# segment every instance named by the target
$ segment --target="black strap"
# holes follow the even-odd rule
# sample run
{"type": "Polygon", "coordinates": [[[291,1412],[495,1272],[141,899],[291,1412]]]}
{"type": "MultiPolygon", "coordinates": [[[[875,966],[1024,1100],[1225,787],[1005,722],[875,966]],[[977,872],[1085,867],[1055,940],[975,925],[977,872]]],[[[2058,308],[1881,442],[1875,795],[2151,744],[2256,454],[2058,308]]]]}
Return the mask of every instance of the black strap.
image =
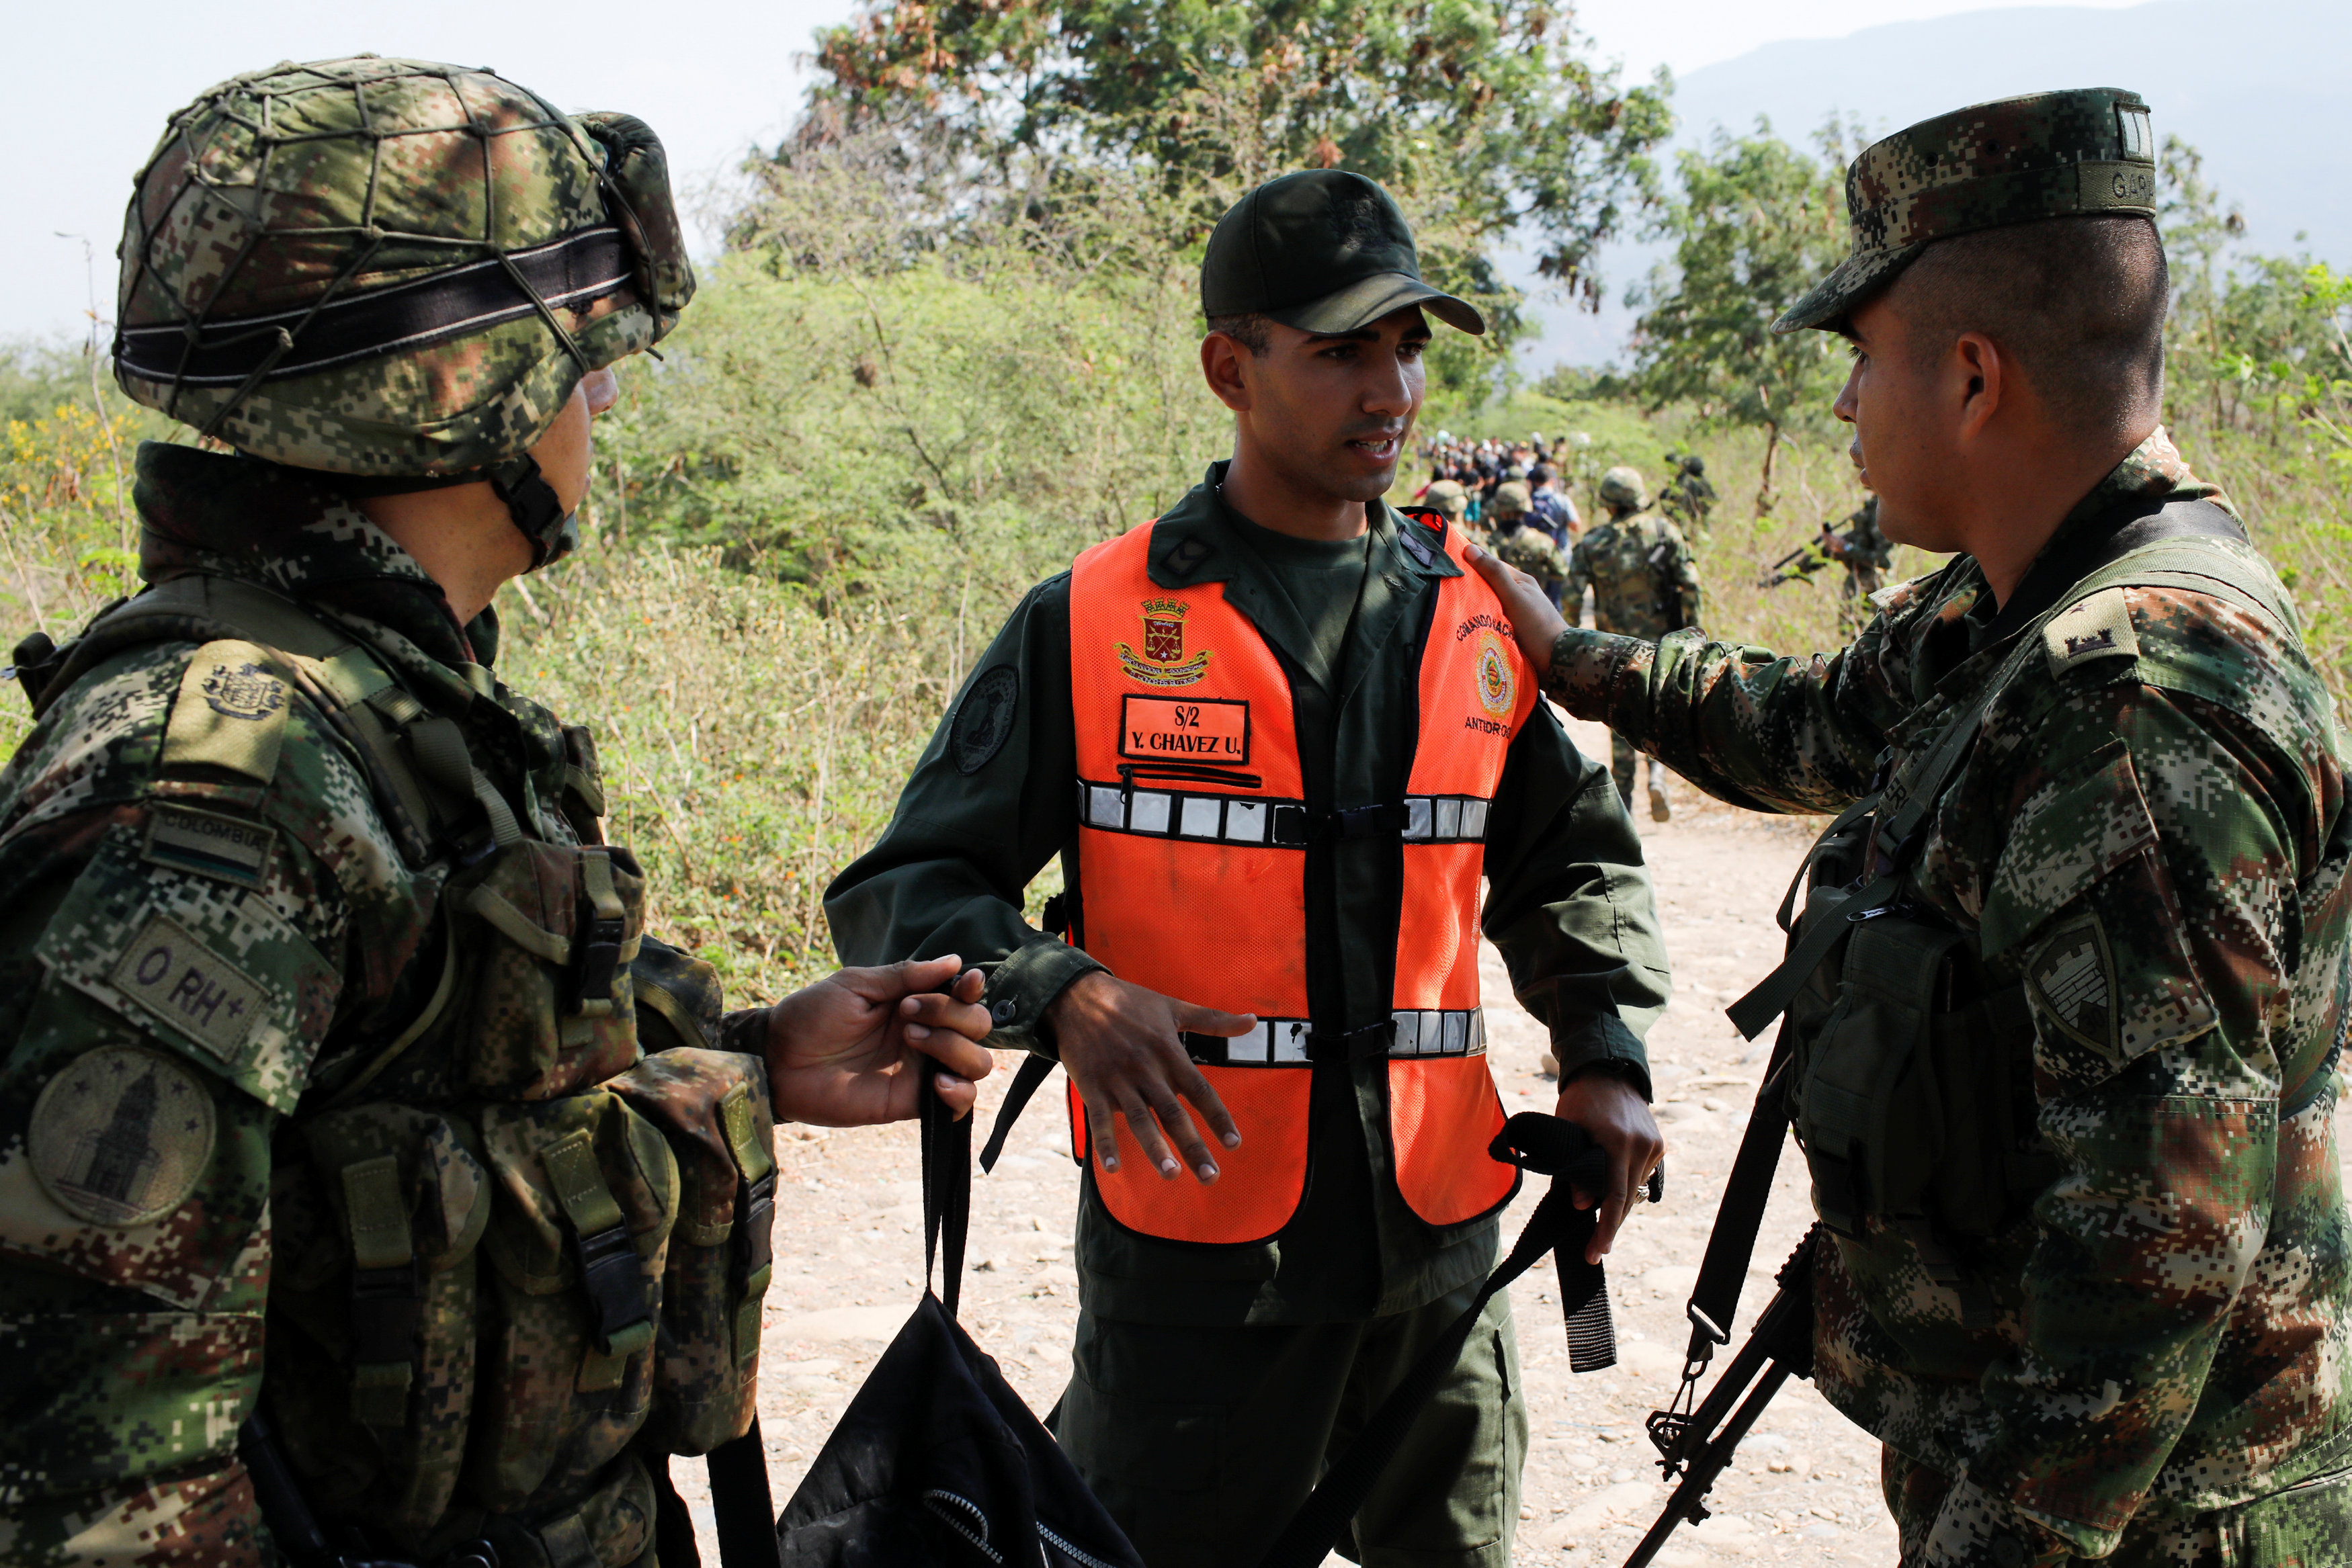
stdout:
{"type": "Polygon", "coordinates": [[[602,224],[538,246],[437,272],[414,282],[358,292],[310,307],[248,317],[120,329],[114,352],[119,368],[143,379],[194,386],[222,386],[301,375],[402,350],[414,349],[533,315],[545,305],[576,307],[630,286],[632,261],[618,228],[602,224]]]}
{"type": "Polygon", "coordinates": [[[1053,1060],[1032,1053],[1024,1058],[1009,1086],[978,1160],[982,1173],[991,1175],[1013,1128],[1032,1098],[1058,1064],[1053,1060]]]}
{"type": "Polygon", "coordinates": [[[1584,1264],[1583,1254],[1597,1226],[1598,1209],[1575,1208],[1570,1189],[1607,1190],[1607,1158],[1580,1126],[1540,1113],[1522,1113],[1511,1117],[1488,1150],[1492,1156],[1554,1178],[1510,1253],[1490,1275],[1472,1302],[1420,1356],[1326,1474],[1258,1563],[1257,1568],[1319,1568],[1388,1467],[1419,1416],[1454,1366],[1489,1301],[1548,1252],[1558,1253],[1572,1367],[1584,1371],[1614,1364],[1604,1271],[1599,1264],[1584,1264]],[[1586,1364],[1578,1364],[1579,1344],[1584,1347],[1586,1364]]]}
{"type": "Polygon", "coordinates": [[[1785,1091],[1793,1046],[1785,1026],[1776,1041],[1728,1178],[1685,1312],[1693,1327],[1685,1355],[1685,1385],[1691,1385],[1710,1360],[1714,1346],[1727,1343],[1784,1145],[1789,1124],[1785,1091]]]}
{"type": "Polygon", "coordinates": [[[971,1192],[971,1117],[956,1117],[938,1096],[936,1078],[927,1074],[919,1109],[925,1219],[926,1283],[929,1281],[935,1258],[942,1262],[938,1295],[950,1319],[957,1313],[969,1227],[971,1192]]]}
{"type": "MultiPolygon", "coordinates": [[[[776,1510],[772,1499],[760,1425],[755,1414],[745,1435],[714,1448],[706,1458],[721,1568],[777,1568],[776,1510]]],[[[668,1568],[668,1557],[659,1559],[668,1568]]]]}

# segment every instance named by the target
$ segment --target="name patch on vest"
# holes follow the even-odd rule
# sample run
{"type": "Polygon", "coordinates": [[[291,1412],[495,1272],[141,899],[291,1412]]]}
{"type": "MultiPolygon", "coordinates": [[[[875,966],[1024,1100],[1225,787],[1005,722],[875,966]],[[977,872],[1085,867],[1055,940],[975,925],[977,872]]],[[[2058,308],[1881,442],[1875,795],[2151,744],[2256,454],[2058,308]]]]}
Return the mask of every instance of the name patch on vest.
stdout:
{"type": "Polygon", "coordinates": [[[1192,699],[1127,694],[1123,698],[1119,749],[1121,756],[1139,759],[1171,759],[1237,765],[1247,762],[1250,745],[1248,703],[1231,699],[1192,699]]]}

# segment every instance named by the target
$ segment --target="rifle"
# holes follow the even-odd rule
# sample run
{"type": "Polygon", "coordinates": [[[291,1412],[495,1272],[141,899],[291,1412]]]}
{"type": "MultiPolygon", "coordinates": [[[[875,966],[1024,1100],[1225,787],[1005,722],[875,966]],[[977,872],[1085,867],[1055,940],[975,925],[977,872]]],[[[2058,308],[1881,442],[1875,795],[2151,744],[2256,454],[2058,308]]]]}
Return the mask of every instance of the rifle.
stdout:
{"type": "MultiPolygon", "coordinates": [[[[1696,1523],[1710,1516],[1704,1500],[1740,1443],[1789,1377],[1811,1377],[1812,1333],[1812,1253],[1819,1228],[1809,1232],[1776,1276],[1777,1293],[1759,1316],[1746,1343],[1724,1370],[1706,1399],[1685,1414],[1679,1406],[1695,1386],[1695,1368],[1689,1370],[1673,1407],[1652,1412],[1644,1426],[1662,1456],[1659,1464],[1666,1479],[1683,1476],[1662,1512],[1629,1558],[1624,1568],[1646,1568],[1683,1521],[1696,1523]]],[[[1700,1366],[1713,1348],[1694,1336],[1700,1366]]]]}
{"type": "Polygon", "coordinates": [[[1757,583],[1760,589],[1769,590],[1783,582],[1802,580],[1827,566],[1830,559],[1822,550],[1819,543],[1809,541],[1774,561],[1757,583]]]}

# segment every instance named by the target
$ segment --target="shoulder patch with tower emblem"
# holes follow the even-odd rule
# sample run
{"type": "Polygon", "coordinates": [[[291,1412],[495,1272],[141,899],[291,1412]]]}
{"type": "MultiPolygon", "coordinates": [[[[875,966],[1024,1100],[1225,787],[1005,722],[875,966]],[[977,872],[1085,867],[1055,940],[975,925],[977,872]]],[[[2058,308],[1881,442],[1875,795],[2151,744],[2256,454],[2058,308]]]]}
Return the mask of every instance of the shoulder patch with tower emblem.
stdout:
{"type": "Polygon", "coordinates": [[[43,1188],[67,1212],[95,1224],[126,1227],[152,1223],[179,1207],[200,1180],[214,1150],[217,1125],[211,1095],[194,1071],[169,1056],[139,1047],[108,1046],[89,1051],[70,1061],[44,1087],[34,1106],[27,1134],[29,1162],[43,1188]]]}

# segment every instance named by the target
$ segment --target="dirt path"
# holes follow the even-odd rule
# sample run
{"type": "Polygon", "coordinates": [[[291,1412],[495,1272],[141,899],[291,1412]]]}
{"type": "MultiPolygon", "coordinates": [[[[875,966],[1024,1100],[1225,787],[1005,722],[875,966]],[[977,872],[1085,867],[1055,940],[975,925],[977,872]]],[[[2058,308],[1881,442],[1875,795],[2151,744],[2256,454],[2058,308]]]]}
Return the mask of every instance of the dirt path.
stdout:
{"type": "MultiPolygon", "coordinates": [[[[1763,1061],[1763,1049],[1740,1040],[1720,1009],[1773,967],[1781,945],[1770,914],[1807,840],[1801,826],[1703,801],[1684,787],[1671,824],[1643,823],[1675,972],[1676,998],[1649,1039],[1661,1122],[1670,1141],[1668,1197],[1631,1222],[1609,1264],[1622,1357],[1615,1369],[1571,1377],[1549,1267],[1534,1270],[1513,1290],[1532,1431],[1517,1560],[1569,1568],[1620,1563],[1664,1499],[1641,1421],[1672,1392],[1686,1333],[1682,1312],[1763,1061]]],[[[768,1301],[761,1410],[780,1506],[874,1362],[901,1324],[921,1286],[920,1206],[915,1137],[903,1126],[876,1133],[785,1129],[775,1282],[768,1301]]],[[[1893,1565],[1896,1536],[1879,1496],[1877,1446],[1833,1413],[1808,1385],[1791,1384],[1768,1412],[1714,1494],[1717,1517],[1679,1535],[1658,1562],[1671,1568],[1744,1562],[1893,1565]]],[[[1055,1078],[1024,1119],[993,1177],[976,1179],[971,1253],[961,1320],[1035,1410],[1048,1410],[1064,1385],[1077,1301],[1071,1243],[1076,1190],[1055,1078]]],[[[1497,955],[1486,953],[1492,1064],[1508,1109],[1549,1108],[1554,1086],[1540,1071],[1541,1030],[1512,1003],[1497,955]]],[[[1811,1220],[1798,1158],[1784,1157],[1741,1307],[1738,1336],[1771,1294],[1770,1276],[1811,1220]]],[[[992,1116],[1015,1060],[1008,1054],[982,1093],[982,1116],[992,1116]]],[[[707,1527],[698,1466],[679,1465],[679,1479],[707,1527]]],[[[1588,754],[1607,755],[1602,731],[1572,726],[1588,754]]],[[[1514,1229],[1532,1204],[1522,1197],[1505,1226],[1514,1229]]]]}

